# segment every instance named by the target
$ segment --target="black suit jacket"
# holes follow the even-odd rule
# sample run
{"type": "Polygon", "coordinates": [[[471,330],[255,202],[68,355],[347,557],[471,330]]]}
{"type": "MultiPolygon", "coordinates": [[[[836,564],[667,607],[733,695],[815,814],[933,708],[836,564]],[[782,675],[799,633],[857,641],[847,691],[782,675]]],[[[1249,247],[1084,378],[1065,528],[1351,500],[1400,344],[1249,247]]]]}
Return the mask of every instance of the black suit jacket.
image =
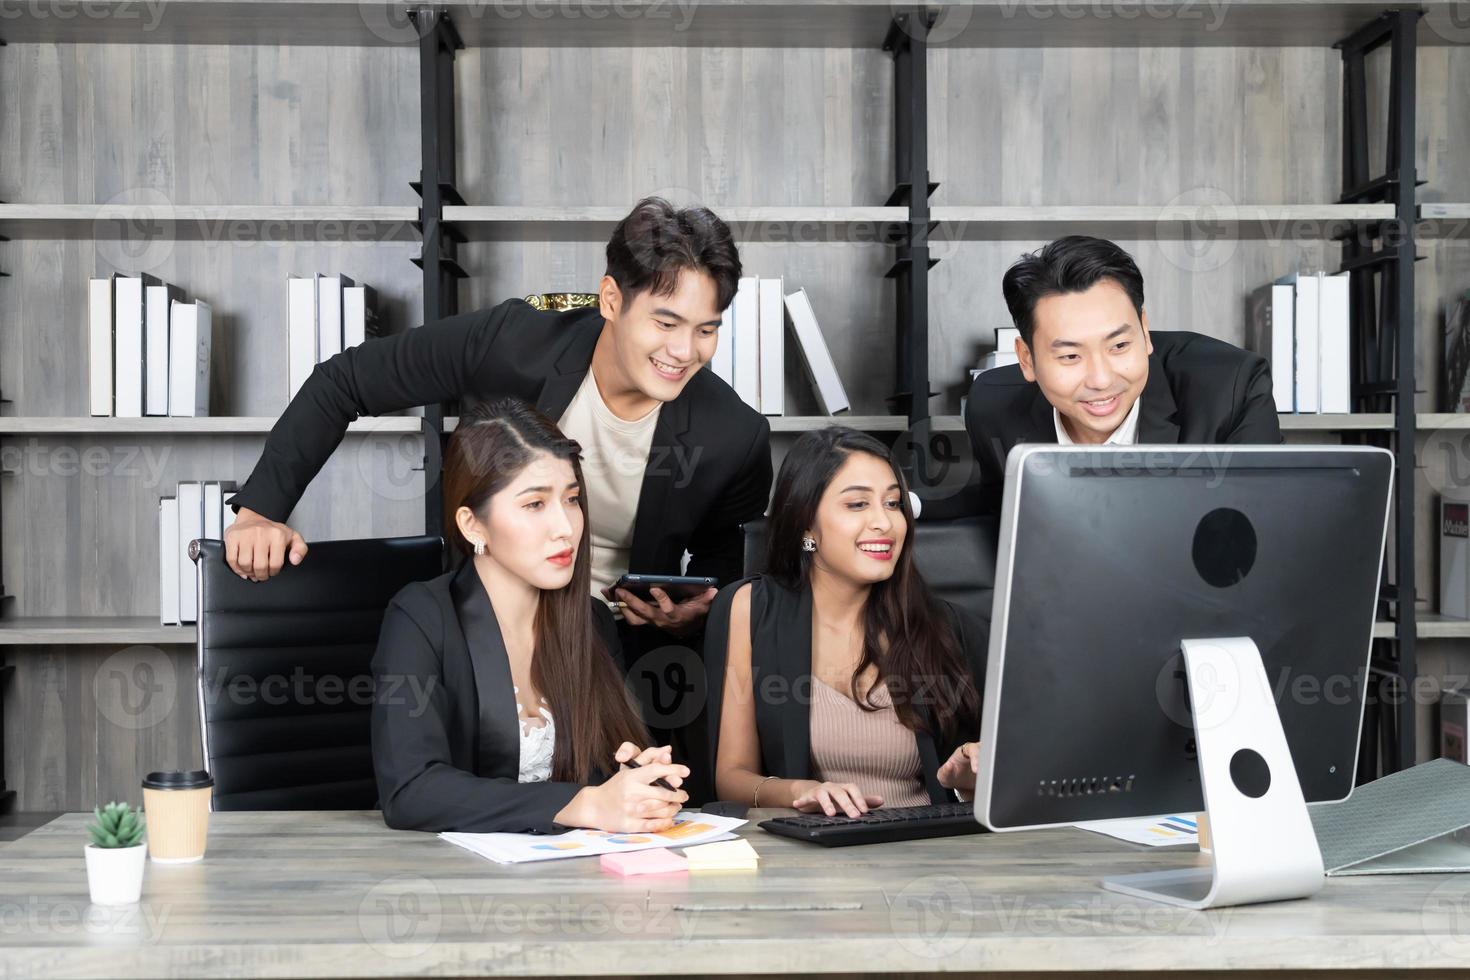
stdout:
{"type": "MultiPolygon", "coordinates": [[[[1148,377],[1141,401],[1137,438],[1138,444],[1280,444],[1282,437],[1272,391],[1269,363],[1262,356],[1196,333],[1153,331],[1148,377]]],[[[1018,366],[1013,365],[981,373],[972,383],[966,404],[965,425],[978,467],[983,510],[998,512],[1004,485],[1006,456],[1017,443],[1057,443],[1053,408],[1036,384],[1025,380],[1018,366]]]]}
{"type": "MultiPolygon", "coordinates": [[[[554,818],[583,786],[558,782],[519,783],[519,716],[508,657],[492,605],[472,562],[466,562],[456,571],[402,588],[388,606],[372,665],[376,685],[371,720],[373,762],[385,824],[396,829],[479,832],[559,832],[554,818]]],[[[589,596],[595,619],[610,655],[621,663],[613,619],[605,604],[589,596]]],[[[608,773],[596,773],[592,782],[602,782],[608,773]]]]}
{"type": "MultiPolygon", "coordinates": [[[[318,365],[272,430],[254,471],[233,502],[284,523],[309,483],[342,440],[349,423],[358,417],[461,398],[522,397],[556,421],[562,416],[590,368],[593,351],[604,322],[596,308],[557,313],[539,312],[521,300],[509,300],[489,310],[468,313],[351,348],[318,365]]],[[[643,480],[630,551],[630,572],[678,575],[684,550],[692,554],[688,574],[733,581],[743,574],[740,525],[765,513],[772,477],[768,422],[709,370],[699,370],[680,394],[660,411],[643,480]]]]}
{"type": "MultiPolygon", "coordinates": [[[[724,588],[712,606],[705,637],[705,660],[709,670],[708,733],[710,749],[707,763],[712,779],[717,760],[724,677],[727,661],[731,604],[738,589],[748,582],[752,585],[750,608],[753,693],[763,772],[786,779],[813,779],[810,750],[812,598],[809,588],[795,594],[768,576],[757,576],[724,588]]],[[[938,769],[961,744],[979,739],[979,718],[940,739],[921,730],[914,733],[926,789],[933,803],[955,802],[955,796],[938,782],[938,769]]],[[[983,698],[989,632],[983,623],[943,599],[940,605],[948,612],[976,688],[983,698]]],[[[918,690],[909,693],[917,700],[934,694],[918,690]]],[[[932,715],[923,707],[920,714],[932,727],[932,715]]]]}

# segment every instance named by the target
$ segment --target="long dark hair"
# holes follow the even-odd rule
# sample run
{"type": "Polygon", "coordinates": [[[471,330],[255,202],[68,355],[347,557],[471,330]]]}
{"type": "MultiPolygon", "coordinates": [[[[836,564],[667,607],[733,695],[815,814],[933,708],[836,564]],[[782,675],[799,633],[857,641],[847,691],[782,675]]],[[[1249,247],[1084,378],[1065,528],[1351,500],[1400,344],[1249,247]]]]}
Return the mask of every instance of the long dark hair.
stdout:
{"type": "Polygon", "coordinates": [[[484,521],[489,499],[514,479],[540,453],[569,462],[584,492],[578,495],[584,524],[570,583],[563,589],[541,591],[534,623],[535,641],[530,677],[548,703],[555,724],[552,780],[585,783],[595,768],[606,769],[623,740],[646,746],[648,736],[592,619],[590,583],[590,530],[578,443],[565,437],[550,419],[520,399],[508,398],[489,402],[463,414],[445,452],[442,477],[445,537],[465,561],[474,551],[460,531],[454,516],[460,507],[468,507],[484,521]]]}
{"type": "Polygon", "coordinates": [[[850,680],[851,695],[864,710],[880,710],[872,701],[872,688],[864,699],[857,698],[858,680],[869,667],[876,667],[881,680],[889,686],[897,718],[912,731],[926,727],[919,706],[932,697],[938,731],[929,733],[949,735],[978,721],[979,696],[949,616],[914,565],[915,524],[905,479],[890,450],[872,436],[844,427],[834,426],[805,433],[794,442],[777,475],[771,507],[766,570],[778,583],[797,592],[810,587],[811,555],[801,548],[801,539],[814,524],[821,498],[843,463],[854,453],[865,453],[888,463],[900,490],[900,506],[907,531],[891,577],[872,586],[863,611],[864,635],[862,656],[850,680]]]}

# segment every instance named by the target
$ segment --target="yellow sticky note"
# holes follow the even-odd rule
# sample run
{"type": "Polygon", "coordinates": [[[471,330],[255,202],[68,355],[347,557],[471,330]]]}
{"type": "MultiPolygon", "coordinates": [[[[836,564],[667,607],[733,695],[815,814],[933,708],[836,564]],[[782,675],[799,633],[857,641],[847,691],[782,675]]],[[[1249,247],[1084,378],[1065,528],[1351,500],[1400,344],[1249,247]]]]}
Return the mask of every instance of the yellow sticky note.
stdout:
{"type": "Polygon", "coordinates": [[[758,855],[746,839],[736,839],[685,848],[684,852],[690,871],[738,870],[756,870],[758,865],[758,855]]]}

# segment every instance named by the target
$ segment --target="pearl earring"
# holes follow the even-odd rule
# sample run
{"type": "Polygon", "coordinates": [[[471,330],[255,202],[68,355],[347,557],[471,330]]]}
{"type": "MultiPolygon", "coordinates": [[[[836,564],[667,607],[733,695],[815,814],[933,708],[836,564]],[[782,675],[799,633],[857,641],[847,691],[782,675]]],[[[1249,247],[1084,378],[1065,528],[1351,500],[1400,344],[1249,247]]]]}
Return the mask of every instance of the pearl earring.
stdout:
{"type": "Polygon", "coordinates": [[[476,556],[483,556],[486,552],[485,543],[479,539],[473,541],[473,551],[476,556]]]}
{"type": "Polygon", "coordinates": [[[804,536],[802,540],[802,550],[809,553],[816,551],[816,542],[811,536],[804,536]]]}

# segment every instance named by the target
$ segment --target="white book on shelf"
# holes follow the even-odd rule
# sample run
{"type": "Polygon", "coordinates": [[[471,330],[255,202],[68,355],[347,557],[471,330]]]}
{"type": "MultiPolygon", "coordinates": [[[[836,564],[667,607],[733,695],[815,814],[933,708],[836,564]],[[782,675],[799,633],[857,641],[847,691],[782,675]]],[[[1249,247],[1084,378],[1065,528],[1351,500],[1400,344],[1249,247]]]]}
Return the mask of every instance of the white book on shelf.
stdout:
{"type": "Polygon", "coordinates": [[[292,276],[288,285],[288,400],[294,397],[311,373],[318,361],[317,312],[317,291],[315,279],[292,276]]]}
{"type": "Polygon", "coordinates": [[[734,389],[751,408],[760,411],[760,376],[758,278],[745,276],[739,280],[735,298],[733,360],[734,389]]]}
{"type": "Polygon", "coordinates": [[[786,309],[789,313],[798,352],[816,391],[819,403],[826,414],[833,415],[849,410],[850,404],[829,349],[816,318],[809,297],[803,287],[785,296],[786,309]]]}
{"type": "Polygon", "coordinates": [[[159,525],[160,569],[159,587],[160,609],[160,623],[164,625],[178,625],[180,621],[178,560],[180,556],[178,541],[179,526],[177,498],[173,497],[162,497],[159,502],[159,525]]]}
{"type": "Polygon", "coordinates": [[[192,623],[197,621],[198,608],[194,562],[188,556],[189,543],[204,536],[203,484],[199,482],[180,482],[177,487],[178,517],[178,574],[175,584],[178,596],[180,623],[192,623]]]}
{"type": "Polygon", "coordinates": [[[1292,285],[1276,282],[1257,287],[1247,301],[1247,347],[1268,359],[1272,378],[1273,399],[1278,413],[1291,413],[1296,410],[1295,391],[1295,369],[1294,291],[1292,285]]]}
{"type": "Polygon", "coordinates": [[[118,276],[115,281],[114,301],[114,415],[121,418],[139,418],[143,416],[144,392],[144,316],[145,288],[158,283],[157,279],[146,274],[138,276],[118,276]]]}
{"type": "Polygon", "coordinates": [[[722,314],[720,327],[717,334],[717,344],[715,352],[709,363],[710,370],[718,377],[733,387],[733,347],[735,340],[734,314],[735,304],[734,297],[722,314]]]}
{"type": "Polygon", "coordinates": [[[342,300],[343,332],[343,350],[357,346],[369,338],[380,336],[381,331],[377,311],[377,295],[373,287],[360,284],[344,287],[342,300]]]}
{"type": "Polygon", "coordinates": [[[1020,337],[1020,330],[1015,327],[997,327],[995,331],[995,351],[1000,352],[1007,352],[1014,355],[1015,343],[1020,337]]]}
{"type": "Polygon", "coordinates": [[[114,333],[112,277],[89,279],[88,302],[88,363],[90,416],[107,417],[113,415],[113,343],[114,333]]]}
{"type": "Polygon", "coordinates": [[[145,290],[145,313],[146,321],[144,341],[145,368],[144,373],[145,398],[144,414],[150,416],[167,416],[169,389],[171,378],[169,367],[172,306],[173,302],[183,302],[184,294],[180,288],[169,284],[148,285],[145,290]]]}
{"type": "Polygon", "coordinates": [[[354,286],[353,280],[343,275],[328,275],[317,278],[318,296],[318,339],[317,362],[324,361],[344,350],[344,289],[354,286]]]}
{"type": "Polygon", "coordinates": [[[224,532],[235,522],[237,515],[234,509],[231,505],[236,491],[232,490],[228,490],[222,494],[222,509],[221,538],[224,532]]]}
{"type": "Polygon", "coordinates": [[[171,415],[179,417],[203,417],[209,414],[210,366],[212,351],[212,309],[205,301],[197,300],[191,303],[175,302],[171,307],[169,405],[171,415]]]}
{"type": "Polygon", "coordinates": [[[770,416],[784,415],[785,364],[784,343],[785,332],[784,283],[782,278],[760,278],[758,289],[759,324],[760,394],[760,412],[770,416]]]}
{"type": "Polygon", "coordinates": [[[232,497],[236,487],[233,481],[206,481],[203,486],[204,537],[213,540],[222,540],[224,527],[225,498],[226,492],[232,497]]]}
{"type": "Polygon", "coordinates": [[[1319,308],[1320,412],[1346,414],[1351,411],[1350,296],[1349,273],[1330,274],[1320,273],[1318,281],[1319,308]]]}
{"type": "Polygon", "coordinates": [[[1290,285],[1293,289],[1293,317],[1295,341],[1295,404],[1297,413],[1312,414],[1320,412],[1320,382],[1318,300],[1318,281],[1315,274],[1298,274],[1294,273],[1277,280],[1277,284],[1290,285]]]}

